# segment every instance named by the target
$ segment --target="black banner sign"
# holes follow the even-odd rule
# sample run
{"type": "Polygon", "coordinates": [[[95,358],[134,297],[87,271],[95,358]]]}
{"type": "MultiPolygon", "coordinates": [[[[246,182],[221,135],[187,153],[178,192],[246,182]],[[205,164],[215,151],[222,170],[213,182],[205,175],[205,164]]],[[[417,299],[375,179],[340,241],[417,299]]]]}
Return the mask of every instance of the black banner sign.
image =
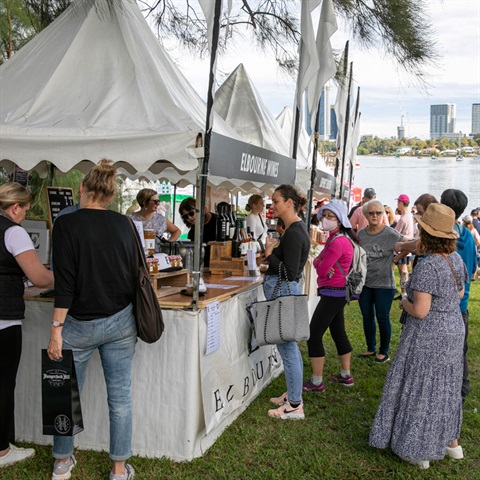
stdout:
{"type": "Polygon", "coordinates": [[[320,170],[316,170],[315,186],[314,190],[322,193],[334,195],[335,193],[336,180],[334,176],[330,174],[320,170]]]}
{"type": "Polygon", "coordinates": [[[212,132],[211,143],[211,155],[209,163],[210,174],[212,175],[241,180],[278,185],[283,184],[294,184],[295,180],[295,167],[296,163],[294,159],[282,155],[244,142],[229,138],[218,133],[212,132]]]}

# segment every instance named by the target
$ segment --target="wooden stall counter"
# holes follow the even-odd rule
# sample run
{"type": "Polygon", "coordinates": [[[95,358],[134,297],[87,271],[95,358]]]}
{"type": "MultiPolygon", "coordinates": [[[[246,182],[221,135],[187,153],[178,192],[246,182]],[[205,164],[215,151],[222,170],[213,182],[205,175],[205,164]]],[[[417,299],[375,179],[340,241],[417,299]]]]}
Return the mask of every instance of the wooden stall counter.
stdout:
{"type": "MultiPolygon", "coordinates": [[[[231,276],[208,274],[204,274],[203,279],[207,287],[207,292],[200,295],[198,305],[200,309],[205,308],[210,303],[217,301],[223,302],[233,296],[260,285],[263,283],[262,277],[231,276]]],[[[179,292],[171,295],[158,297],[161,308],[184,309],[188,309],[192,307],[192,303],[193,297],[179,292]]]]}

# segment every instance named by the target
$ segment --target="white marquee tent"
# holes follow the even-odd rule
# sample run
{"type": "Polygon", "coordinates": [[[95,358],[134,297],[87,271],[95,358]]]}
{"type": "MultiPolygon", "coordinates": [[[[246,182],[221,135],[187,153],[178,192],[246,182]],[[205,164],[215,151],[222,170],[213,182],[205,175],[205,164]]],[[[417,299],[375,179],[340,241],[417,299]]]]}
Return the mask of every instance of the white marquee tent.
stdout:
{"type": "MultiPolygon", "coordinates": [[[[197,133],[203,132],[206,118],[206,105],[161,47],[134,1],[110,2],[106,0],[78,0],[55,21],[0,67],[0,164],[10,170],[14,162],[25,170],[40,169],[43,161],[51,161],[61,172],[82,166],[89,168],[102,157],[107,157],[131,173],[151,171],[156,174],[170,164],[183,173],[197,168],[198,161],[186,151],[194,146],[197,133]]],[[[214,130],[231,138],[239,138],[218,116],[214,122],[214,130]]]]}

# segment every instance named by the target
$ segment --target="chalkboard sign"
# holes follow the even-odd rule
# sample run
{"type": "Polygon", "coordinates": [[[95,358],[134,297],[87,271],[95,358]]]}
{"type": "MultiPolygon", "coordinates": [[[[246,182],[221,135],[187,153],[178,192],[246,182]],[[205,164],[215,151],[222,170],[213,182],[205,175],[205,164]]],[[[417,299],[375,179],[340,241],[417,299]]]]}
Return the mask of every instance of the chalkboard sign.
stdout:
{"type": "Polygon", "coordinates": [[[46,186],[47,194],[47,202],[49,221],[49,225],[51,229],[53,223],[57,216],[60,211],[66,207],[74,205],[73,191],[72,188],[46,186]]]}
{"type": "Polygon", "coordinates": [[[13,182],[17,182],[26,187],[28,184],[28,171],[22,169],[16,165],[15,166],[15,167],[13,175],[13,182]]]}

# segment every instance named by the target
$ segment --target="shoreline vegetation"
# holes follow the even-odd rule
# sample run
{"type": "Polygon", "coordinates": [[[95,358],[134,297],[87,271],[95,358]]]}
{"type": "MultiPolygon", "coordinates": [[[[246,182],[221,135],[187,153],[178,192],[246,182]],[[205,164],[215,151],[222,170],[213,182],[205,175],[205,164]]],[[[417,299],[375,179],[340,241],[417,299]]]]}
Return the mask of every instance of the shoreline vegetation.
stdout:
{"type": "MultiPolygon", "coordinates": [[[[371,135],[364,135],[359,144],[357,150],[357,155],[362,156],[414,156],[427,157],[431,156],[440,157],[456,157],[459,153],[466,157],[477,157],[480,153],[480,133],[472,137],[462,137],[460,142],[461,152],[460,152],[458,139],[447,139],[443,137],[439,139],[432,139],[424,140],[416,138],[412,138],[399,140],[395,138],[382,138],[371,135]]],[[[325,141],[321,143],[321,148],[325,155],[334,155],[336,148],[335,141],[325,141]]]]}

